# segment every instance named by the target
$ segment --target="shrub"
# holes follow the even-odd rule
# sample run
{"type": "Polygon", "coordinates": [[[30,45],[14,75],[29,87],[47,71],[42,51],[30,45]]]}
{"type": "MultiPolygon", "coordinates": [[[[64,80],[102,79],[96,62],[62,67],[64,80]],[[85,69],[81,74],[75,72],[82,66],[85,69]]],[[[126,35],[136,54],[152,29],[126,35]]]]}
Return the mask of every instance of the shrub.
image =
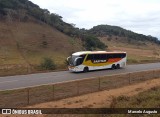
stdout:
{"type": "Polygon", "coordinates": [[[40,67],[44,70],[53,70],[57,67],[56,66],[54,62],[51,58],[43,58],[43,61],[41,62],[40,67]]]}
{"type": "Polygon", "coordinates": [[[69,63],[66,59],[64,62],[65,67],[66,66],[70,65],[69,64],[69,63]]]}
{"type": "Polygon", "coordinates": [[[45,48],[47,48],[48,44],[48,42],[47,41],[43,41],[42,43],[42,47],[45,48]]]}

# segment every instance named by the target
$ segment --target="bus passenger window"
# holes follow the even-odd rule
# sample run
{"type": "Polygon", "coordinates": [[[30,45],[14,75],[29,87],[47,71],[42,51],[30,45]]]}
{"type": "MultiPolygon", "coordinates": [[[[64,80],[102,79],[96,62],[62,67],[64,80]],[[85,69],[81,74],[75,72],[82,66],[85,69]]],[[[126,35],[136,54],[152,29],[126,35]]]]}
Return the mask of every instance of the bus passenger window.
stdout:
{"type": "Polygon", "coordinates": [[[101,58],[102,60],[106,60],[107,58],[106,54],[101,54],[101,58]]]}
{"type": "Polygon", "coordinates": [[[87,57],[86,61],[91,60],[93,60],[93,55],[90,55],[90,53],[87,57]]]}
{"type": "Polygon", "coordinates": [[[121,54],[121,57],[124,58],[126,57],[126,54],[121,54]]]}
{"type": "Polygon", "coordinates": [[[100,59],[100,55],[98,54],[94,54],[94,60],[99,60],[100,59]]]}

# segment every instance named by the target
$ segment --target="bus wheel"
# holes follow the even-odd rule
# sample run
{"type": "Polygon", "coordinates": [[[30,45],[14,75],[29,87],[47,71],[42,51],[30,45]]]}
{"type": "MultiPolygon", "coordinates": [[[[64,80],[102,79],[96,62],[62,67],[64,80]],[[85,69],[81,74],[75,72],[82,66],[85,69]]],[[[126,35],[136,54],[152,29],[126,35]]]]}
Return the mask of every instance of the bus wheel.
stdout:
{"type": "Polygon", "coordinates": [[[118,63],[116,67],[118,69],[120,69],[120,65],[118,63]]]}
{"type": "Polygon", "coordinates": [[[83,71],[84,72],[88,72],[89,71],[88,67],[85,67],[83,71]]]}
{"type": "Polygon", "coordinates": [[[115,69],[116,69],[116,67],[114,63],[111,68],[112,70],[115,69]]]}

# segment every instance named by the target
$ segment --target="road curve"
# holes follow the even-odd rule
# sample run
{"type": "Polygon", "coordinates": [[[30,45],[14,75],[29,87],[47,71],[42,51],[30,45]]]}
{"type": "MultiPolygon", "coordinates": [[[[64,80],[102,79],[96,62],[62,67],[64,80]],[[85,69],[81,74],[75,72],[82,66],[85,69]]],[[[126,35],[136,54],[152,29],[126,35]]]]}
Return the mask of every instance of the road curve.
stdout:
{"type": "Polygon", "coordinates": [[[101,76],[108,75],[110,75],[124,73],[140,71],[146,70],[159,69],[160,69],[160,63],[150,63],[148,64],[143,64],[131,65],[127,65],[126,68],[113,70],[107,70],[95,71],[84,73],[74,73],[67,71],[54,72],[46,73],[31,74],[27,75],[20,75],[14,76],[0,77],[0,90],[7,90],[21,88],[32,86],[36,86],[38,85],[54,83],[59,82],[74,80],[78,79],[82,79],[101,76]]]}

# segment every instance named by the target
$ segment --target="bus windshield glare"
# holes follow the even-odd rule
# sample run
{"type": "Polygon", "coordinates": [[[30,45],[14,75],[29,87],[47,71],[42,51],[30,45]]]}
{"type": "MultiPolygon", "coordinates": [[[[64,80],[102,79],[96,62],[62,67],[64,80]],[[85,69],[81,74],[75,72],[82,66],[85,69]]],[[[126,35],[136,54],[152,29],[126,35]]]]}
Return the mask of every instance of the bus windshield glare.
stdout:
{"type": "Polygon", "coordinates": [[[69,57],[69,61],[68,59],[69,65],[74,66],[76,66],[76,61],[75,60],[80,56],[71,55],[73,56],[69,57]]]}
{"type": "Polygon", "coordinates": [[[77,66],[82,64],[84,59],[85,55],[82,55],[78,56],[72,55],[72,56],[68,58],[68,62],[70,66],[77,66]]]}

